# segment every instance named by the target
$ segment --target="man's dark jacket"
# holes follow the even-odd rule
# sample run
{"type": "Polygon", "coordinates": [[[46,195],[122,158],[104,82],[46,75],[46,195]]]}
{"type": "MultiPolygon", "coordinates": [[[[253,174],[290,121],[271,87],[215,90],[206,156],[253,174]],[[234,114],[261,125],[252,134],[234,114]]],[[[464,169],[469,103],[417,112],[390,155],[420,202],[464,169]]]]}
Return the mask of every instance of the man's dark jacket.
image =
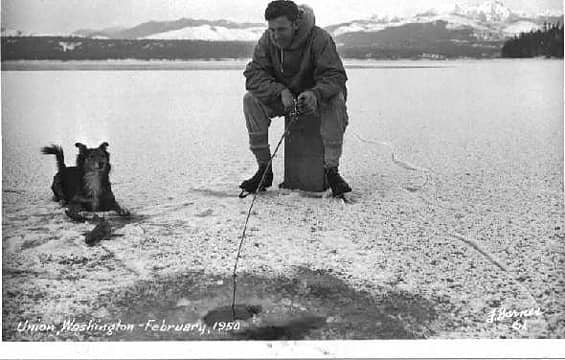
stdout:
{"type": "Polygon", "coordinates": [[[262,102],[267,105],[280,103],[280,94],[286,87],[296,96],[306,90],[312,90],[315,94],[319,103],[327,103],[329,99],[341,92],[347,97],[346,81],[347,77],[342,62],[337,52],[335,44],[329,33],[315,25],[315,18],[312,9],[306,6],[300,6],[300,14],[298,20],[299,26],[292,42],[287,48],[282,49],[277,46],[271,37],[269,30],[265,31],[255,47],[252,61],[248,63],[244,72],[246,79],[246,89],[262,102]]]}

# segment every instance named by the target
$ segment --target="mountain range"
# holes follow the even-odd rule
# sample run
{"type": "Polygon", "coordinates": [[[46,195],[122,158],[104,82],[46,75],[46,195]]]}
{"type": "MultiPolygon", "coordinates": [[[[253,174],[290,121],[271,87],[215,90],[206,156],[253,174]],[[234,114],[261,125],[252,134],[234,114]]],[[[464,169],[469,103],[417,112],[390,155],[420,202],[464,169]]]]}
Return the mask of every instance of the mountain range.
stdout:
{"type": "Polygon", "coordinates": [[[152,21],[141,24],[131,28],[111,28],[99,30],[94,30],[84,29],[76,31],[71,35],[82,37],[86,37],[102,39],[149,39],[172,40],[176,39],[189,40],[228,41],[257,41],[265,29],[265,23],[238,23],[225,20],[200,20],[182,18],[174,21],[152,21]]]}
{"type": "MultiPolygon", "coordinates": [[[[451,7],[439,10],[433,9],[405,18],[373,15],[370,19],[357,20],[325,27],[336,39],[343,35],[355,33],[375,33],[400,27],[411,24],[427,24],[444,21],[448,30],[469,30],[476,39],[483,40],[502,40],[520,33],[539,28],[546,22],[556,22],[562,20],[562,14],[541,13],[536,15],[517,13],[506,7],[500,0],[485,2],[476,6],[464,6],[455,4],[451,7]]],[[[98,30],[79,30],[71,34],[76,36],[115,39],[179,39],[221,41],[254,41],[258,39],[265,29],[265,23],[239,23],[223,20],[197,20],[185,18],[173,21],[150,21],[131,28],[113,28],[98,30]]]]}
{"type": "MultiPolygon", "coordinates": [[[[360,58],[382,57],[386,58],[423,56],[456,57],[497,57],[504,42],[520,33],[541,28],[547,23],[563,22],[563,15],[550,13],[532,14],[519,13],[507,8],[500,0],[490,0],[476,6],[455,5],[441,9],[432,9],[406,18],[374,15],[370,18],[350,21],[325,27],[333,36],[342,54],[346,56],[360,58]]],[[[224,20],[199,20],[183,18],[175,21],[150,21],[130,28],[118,27],[97,30],[87,29],[78,30],[68,35],[87,39],[140,40],[196,40],[216,42],[255,42],[266,29],[265,23],[240,23],[224,20]]],[[[16,35],[3,28],[2,36],[16,35]]]]}

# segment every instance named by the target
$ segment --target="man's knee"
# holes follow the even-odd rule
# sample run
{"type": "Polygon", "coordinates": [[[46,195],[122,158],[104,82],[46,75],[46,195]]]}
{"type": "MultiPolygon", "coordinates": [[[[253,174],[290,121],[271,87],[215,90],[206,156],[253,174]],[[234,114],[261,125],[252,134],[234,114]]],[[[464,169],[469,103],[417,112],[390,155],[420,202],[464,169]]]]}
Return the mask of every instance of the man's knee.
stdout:
{"type": "Polygon", "coordinates": [[[272,118],[277,116],[281,116],[283,112],[281,111],[282,107],[282,104],[277,104],[276,102],[271,104],[266,104],[264,103],[250,92],[248,92],[244,95],[243,99],[244,113],[249,114],[262,114],[268,118],[272,118]]]}

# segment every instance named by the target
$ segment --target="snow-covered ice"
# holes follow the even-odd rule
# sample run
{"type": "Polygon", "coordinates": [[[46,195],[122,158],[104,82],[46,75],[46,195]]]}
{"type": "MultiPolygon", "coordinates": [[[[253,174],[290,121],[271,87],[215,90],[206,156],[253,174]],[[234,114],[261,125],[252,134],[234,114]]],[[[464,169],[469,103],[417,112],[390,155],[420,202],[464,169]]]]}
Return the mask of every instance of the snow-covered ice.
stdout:
{"type": "MultiPolygon", "coordinates": [[[[281,312],[309,313],[326,318],[326,324],[296,336],[313,339],[564,337],[563,228],[563,65],[561,61],[527,60],[435,62],[377,62],[349,68],[349,123],[340,170],[354,189],[354,203],[273,188],[258,197],[250,222],[239,268],[241,285],[238,295],[241,302],[262,304],[265,314],[256,321],[275,321],[281,312]],[[516,329],[510,320],[487,323],[491,311],[502,308],[519,311],[540,307],[544,316],[529,319],[527,329],[516,329]],[[391,144],[395,158],[430,172],[410,171],[391,162],[391,148],[381,143],[391,144]],[[505,272],[462,240],[469,239],[504,266],[505,272]]],[[[3,339],[61,340],[166,339],[198,338],[198,334],[105,333],[16,331],[19,322],[41,318],[44,323],[60,325],[73,316],[82,321],[177,321],[194,323],[213,307],[230,304],[231,274],[242,227],[251,199],[237,199],[239,181],[255,172],[242,114],[243,70],[226,70],[114,71],[10,71],[2,73],[3,212],[3,339]],[[54,142],[64,147],[67,165],[74,163],[76,141],[93,146],[107,140],[113,167],[111,178],[117,200],[135,214],[128,222],[106,213],[118,236],[92,248],[85,245],[83,234],[94,225],[71,223],[51,197],[50,184],[55,171],[55,158],[39,154],[40,147],[54,142]]],[[[273,120],[270,143],[275,145],[282,132],[282,120],[273,120]]],[[[275,183],[282,182],[283,158],[274,159],[275,183]]]]}

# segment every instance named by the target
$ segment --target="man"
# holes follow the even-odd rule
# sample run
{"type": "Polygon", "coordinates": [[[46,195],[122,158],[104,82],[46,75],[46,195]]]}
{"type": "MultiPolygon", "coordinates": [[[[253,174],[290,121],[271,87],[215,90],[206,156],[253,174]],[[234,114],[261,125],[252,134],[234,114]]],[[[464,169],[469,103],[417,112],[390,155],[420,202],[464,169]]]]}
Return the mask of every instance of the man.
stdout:
{"type": "Polygon", "coordinates": [[[272,185],[273,173],[269,162],[271,155],[268,140],[268,131],[271,118],[288,114],[297,100],[299,112],[304,115],[321,117],[321,134],[324,150],[324,167],[327,180],[334,196],[340,196],[352,189],[338,173],[339,162],[342,152],[343,137],[348,120],[345,102],[347,94],[346,84],[347,76],[333,40],[327,32],[315,25],[315,18],[311,8],[304,6],[298,7],[293,1],[278,0],[270,2],[265,11],[265,18],[268,23],[268,30],[263,34],[255,48],[252,60],[247,66],[244,72],[247,92],[243,100],[244,113],[249,136],[250,148],[257,160],[259,168],[254,176],[242,182],[240,186],[244,191],[251,193],[264,190],[272,185]],[[260,190],[258,185],[265,171],[265,179],[260,190]]]}

